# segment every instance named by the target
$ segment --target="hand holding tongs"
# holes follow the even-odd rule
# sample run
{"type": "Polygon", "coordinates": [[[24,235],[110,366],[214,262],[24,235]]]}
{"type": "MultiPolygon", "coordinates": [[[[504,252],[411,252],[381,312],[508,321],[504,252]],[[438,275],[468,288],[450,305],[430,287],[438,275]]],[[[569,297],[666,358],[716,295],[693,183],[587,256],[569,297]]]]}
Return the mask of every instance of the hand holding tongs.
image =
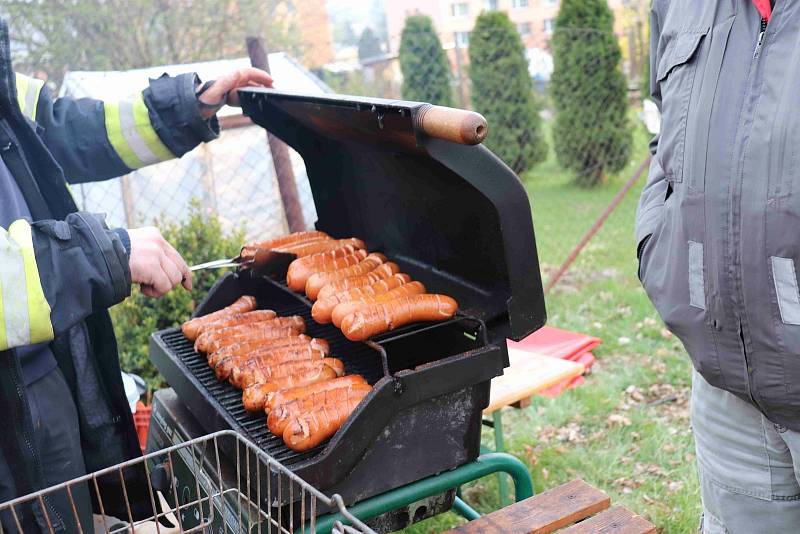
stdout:
{"type": "Polygon", "coordinates": [[[189,267],[191,272],[200,270],[230,267],[235,267],[239,269],[251,269],[254,274],[259,275],[271,272],[279,272],[286,269],[291,261],[295,259],[295,255],[276,251],[271,249],[263,248],[259,248],[252,257],[243,258],[241,254],[235,258],[214,260],[189,267]]]}

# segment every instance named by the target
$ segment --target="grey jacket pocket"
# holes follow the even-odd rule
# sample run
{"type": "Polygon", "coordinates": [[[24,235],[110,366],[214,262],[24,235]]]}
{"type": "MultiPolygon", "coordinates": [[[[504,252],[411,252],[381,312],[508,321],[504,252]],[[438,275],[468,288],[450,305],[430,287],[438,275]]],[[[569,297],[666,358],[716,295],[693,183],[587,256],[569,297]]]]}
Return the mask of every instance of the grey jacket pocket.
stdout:
{"type": "Polygon", "coordinates": [[[770,259],[776,295],[781,317],[783,323],[791,325],[800,325],[800,296],[793,259],[773,256],[770,259]]]}
{"type": "Polygon", "coordinates": [[[696,56],[702,41],[708,32],[708,28],[703,30],[680,33],[673,36],[659,63],[656,79],[662,96],[662,124],[657,153],[668,182],[682,182],[684,173],[685,147],[688,117],[697,66],[696,56]]]}

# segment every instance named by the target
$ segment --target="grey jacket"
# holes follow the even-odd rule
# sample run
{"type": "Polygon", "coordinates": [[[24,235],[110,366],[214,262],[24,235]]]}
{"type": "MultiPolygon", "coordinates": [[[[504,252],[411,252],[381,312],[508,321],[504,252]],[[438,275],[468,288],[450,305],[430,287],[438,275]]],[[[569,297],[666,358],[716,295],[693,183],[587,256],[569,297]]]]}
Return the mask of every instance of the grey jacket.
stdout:
{"type": "Polygon", "coordinates": [[[761,18],[750,0],[655,0],[652,11],[651,90],[662,114],[661,134],[651,144],[653,159],[648,182],[641,196],[636,225],[642,284],[668,327],[682,340],[696,368],[708,382],[752,403],[774,422],[800,432],[800,296],[795,266],[800,260],[800,1],[779,0],[759,45],[761,18]]]}

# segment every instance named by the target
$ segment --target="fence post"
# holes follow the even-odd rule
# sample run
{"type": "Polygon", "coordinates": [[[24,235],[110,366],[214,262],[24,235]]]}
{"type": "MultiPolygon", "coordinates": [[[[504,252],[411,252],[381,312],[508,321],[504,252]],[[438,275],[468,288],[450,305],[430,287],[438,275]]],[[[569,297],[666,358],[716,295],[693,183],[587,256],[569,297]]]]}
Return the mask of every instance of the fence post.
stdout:
{"type": "MultiPolygon", "coordinates": [[[[126,174],[120,178],[120,186],[124,212],[126,221],[126,226],[129,228],[134,228],[137,226],[136,219],[136,213],[131,188],[130,179],[130,175],[126,174]]],[[[85,198],[84,200],[84,207],[85,205],[85,198]]]]}
{"type": "MultiPolygon", "coordinates": [[[[305,223],[300,202],[288,148],[281,140],[267,131],[267,140],[271,155],[288,227],[290,232],[301,231],[305,229],[305,223]]],[[[268,56],[262,38],[258,37],[246,37],[246,45],[252,66],[269,72],[268,56]]]]}

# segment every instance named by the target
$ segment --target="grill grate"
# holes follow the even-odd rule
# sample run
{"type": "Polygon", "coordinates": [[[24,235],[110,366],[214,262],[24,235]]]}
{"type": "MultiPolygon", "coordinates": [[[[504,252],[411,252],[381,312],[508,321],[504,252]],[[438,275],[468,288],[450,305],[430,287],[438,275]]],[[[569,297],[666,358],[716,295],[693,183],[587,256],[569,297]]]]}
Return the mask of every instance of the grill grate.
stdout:
{"type": "MultiPolygon", "coordinates": [[[[241,391],[226,382],[221,382],[217,380],[205,357],[194,350],[191,342],[185,338],[179,329],[174,328],[157,333],[169,352],[180,361],[206,390],[201,393],[215,399],[240,427],[233,429],[242,433],[263,450],[277,460],[287,466],[291,466],[317,455],[324,448],[324,444],[319,447],[303,453],[297,453],[286,447],[281,438],[270,433],[266,425],[266,416],[262,413],[250,414],[244,408],[241,401],[241,391]]],[[[307,304],[295,301],[291,304],[280,303],[280,299],[271,299],[254,291],[260,307],[272,309],[281,316],[296,315],[303,317],[306,323],[306,334],[313,337],[324,338],[329,342],[332,356],[339,358],[343,361],[347,374],[360,374],[371,384],[377,382],[383,374],[380,357],[376,352],[366,345],[349,341],[333,325],[320,325],[311,318],[310,308],[307,304]]]]}

